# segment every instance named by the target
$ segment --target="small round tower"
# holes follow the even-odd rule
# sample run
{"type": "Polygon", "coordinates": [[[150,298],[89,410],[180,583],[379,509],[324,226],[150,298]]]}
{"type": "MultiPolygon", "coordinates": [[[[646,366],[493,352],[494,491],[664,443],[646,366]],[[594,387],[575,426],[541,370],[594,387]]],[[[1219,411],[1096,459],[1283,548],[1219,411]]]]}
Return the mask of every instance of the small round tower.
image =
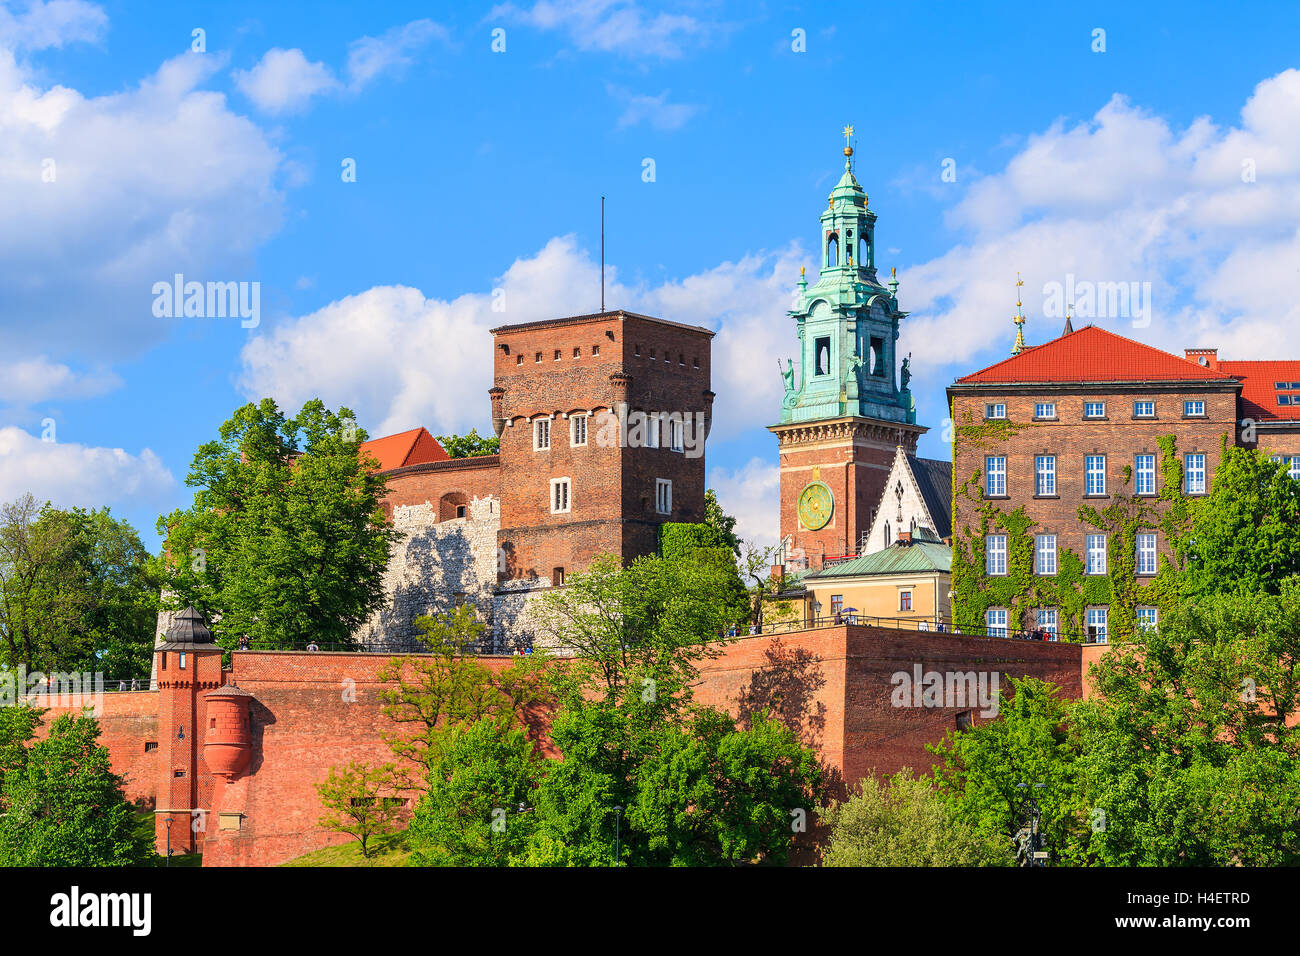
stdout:
{"type": "Polygon", "coordinates": [[[250,716],[251,693],[232,683],[207,691],[203,696],[206,707],[207,726],[203,730],[203,759],[210,771],[228,783],[232,782],[247,765],[252,748],[250,716]]]}

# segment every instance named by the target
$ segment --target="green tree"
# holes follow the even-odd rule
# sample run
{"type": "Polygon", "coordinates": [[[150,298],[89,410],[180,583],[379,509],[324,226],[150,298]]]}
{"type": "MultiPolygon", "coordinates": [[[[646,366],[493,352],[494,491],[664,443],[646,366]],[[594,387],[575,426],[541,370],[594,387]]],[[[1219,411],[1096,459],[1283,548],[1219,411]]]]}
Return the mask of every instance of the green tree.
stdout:
{"type": "Polygon", "coordinates": [[[22,766],[4,774],[3,794],[6,811],[0,818],[0,862],[9,866],[117,866],[142,864],[153,859],[153,846],[136,832],[133,809],[124,799],[121,777],[112,772],[107,749],[98,743],[99,727],[92,717],[65,714],[53,721],[48,738],[31,743],[22,766]]]}
{"type": "Polygon", "coordinates": [[[384,714],[398,724],[409,726],[410,730],[387,738],[395,753],[426,770],[434,763],[447,730],[492,717],[503,731],[525,726],[525,718],[548,698],[544,654],[535,654],[514,658],[509,666],[499,670],[488,667],[474,652],[487,630],[471,606],[461,605],[451,611],[416,619],[427,655],[394,658],[381,667],[377,678],[388,685],[380,694],[384,714]]]}
{"type": "Polygon", "coordinates": [[[820,795],[820,772],[814,757],[784,729],[760,719],[749,731],[739,731],[731,716],[693,705],[693,690],[703,661],[717,653],[717,638],[745,609],[718,599],[735,572],[716,563],[647,556],[624,568],[614,559],[599,559],[586,574],[573,576],[565,589],[549,593],[542,616],[557,642],[575,651],[556,681],[561,706],[552,723],[551,739],[564,758],[551,764],[537,791],[537,832],[527,860],[555,861],[554,847],[565,846],[564,861],[580,865],[609,865],[618,830],[621,860],[634,864],[730,863],[785,859],[792,835],[791,811],[810,808],[820,795]]]}
{"type": "Polygon", "coordinates": [[[0,815],[6,812],[4,801],[4,777],[11,772],[19,772],[25,767],[28,754],[27,744],[33,739],[36,729],[42,722],[43,710],[25,705],[14,706],[0,706],[0,815]]]}
{"type": "Polygon", "coordinates": [[[535,825],[534,792],[545,765],[524,729],[505,727],[498,718],[484,717],[471,723],[449,727],[428,766],[427,790],[418,803],[408,833],[412,864],[431,866],[489,866],[509,864],[515,855],[525,852],[535,825]]]}
{"type": "Polygon", "coordinates": [[[1226,441],[1208,495],[1196,503],[1190,532],[1186,539],[1187,568],[1185,578],[1186,592],[1190,598],[1230,590],[1248,593],[1277,593],[1281,581],[1300,572],[1300,483],[1289,476],[1287,464],[1272,462],[1267,455],[1257,450],[1227,446],[1226,441]]]}
{"type": "Polygon", "coordinates": [[[482,437],[478,435],[476,429],[472,429],[467,435],[446,435],[434,436],[451,458],[455,459],[499,454],[499,438],[495,436],[482,437]]]}
{"type": "Polygon", "coordinates": [[[716,493],[713,489],[707,489],[705,493],[705,508],[704,523],[715,529],[721,540],[732,552],[735,557],[739,558],[741,554],[741,542],[735,531],[737,519],[725,513],[718,501],[716,493]]]}
{"type": "Polygon", "coordinates": [[[1300,578],[1290,578],[1277,585],[1278,594],[1216,594],[1168,614],[1157,628],[1140,631],[1133,640],[1115,646],[1093,666],[1090,676],[1099,695],[1074,705],[1073,720],[1082,743],[1078,766],[1094,826],[1090,849],[1096,860],[1107,865],[1295,865],[1300,862],[1300,730],[1286,723],[1300,703],[1300,578]]]}
{"type": "Polygon", "coordinates": [[[196,490],[192,507],[159,520],[159,532],[167,537],[166,584],[178,608],[191,604],[203,612],[223,646],[231,647],[243,635],[260,648],[285,648],[309,639],[348,644],[355,629],[384,601],[383,576],[396,534],[387,522],[381,504],[385,483],[357,453],[366,433],[356,427],[351,411],[329,412],[319,400],[309,401],[295,418],[286,418],[271,399],[239,408],[221,427],[218,438],[199,447],[186,482],[196,490]]]}
{"type": "Polygon", "coordinates": [[[949,800],[958,818],[985,836],[1000,837],[1009,848],[1016,833],[1027,823],[1031,797],[1039,804],[1044,845],[1054,860],[1079,863],[1086,857],[1087,835],[1085,806],[1079,782],[1080,742],[1069,726],[1069,704],[1059,698],[1057,686],[1034,678],[1012,679],[1012,694],[1000,689],[998,717],[949,734],[942,743],[927,748],[942,760],[934,769],[937,790],[949,800]]]}
{"type": "Polygon", "coordinates": [[[113,678],[143,676],[149,670],[157,605],[158,581],[150,572],[150,559],[133,527],[113,517],[109,510],[57,509],[47,503],[38,509],[30,494],[0,509],[0,655],[6,665],[48,672],[77,670],[100,671],[113,678]]]}
{"type": "Polygon", "coordinates": [[[830,829],[821,865],[835,867],[890,866],[928,867],[951,866],[1009,866],[1013,858],[1009,841],[979,830],[959,817],[952,805],[935,791],[930,781],[914,777],[907,769],[883,781],[873,776],[864,778],[856,792],[845,802],[834,804],[820,813],[820,821],[830,829]]]}
{"type": "Polygon", "coordinates": [[[402,788],[393,764],[373,765],[354,761],[342,767],[331,767],[325,780],[315,785],[322,805],[326,811],[317,824],[325,829],[350,835],[359,842],[363,859],[369,859],[372,840],[387,838],[398,830],[404,813],[403,800],[395,794],[402,788]]]}

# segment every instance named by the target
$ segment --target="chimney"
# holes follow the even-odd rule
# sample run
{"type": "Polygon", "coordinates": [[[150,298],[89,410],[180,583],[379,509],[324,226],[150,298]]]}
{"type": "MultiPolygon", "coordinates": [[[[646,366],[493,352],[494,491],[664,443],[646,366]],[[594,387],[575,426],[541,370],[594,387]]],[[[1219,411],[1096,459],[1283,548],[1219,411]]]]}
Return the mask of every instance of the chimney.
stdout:
{"type": "Polygon", "coordinates": [[[910,531],[900,531],[898,535],[898,543],[899,543],[905,546],[910,546],[912,542],[912,532],[910,531]]]}
{"type": "Polygon", "coordinates": [[[1185,358],[1190,361],[1207,368],[1211,370],[1217,370],[1217,349],[1190,349],[1185,349],[1185,358]]]}

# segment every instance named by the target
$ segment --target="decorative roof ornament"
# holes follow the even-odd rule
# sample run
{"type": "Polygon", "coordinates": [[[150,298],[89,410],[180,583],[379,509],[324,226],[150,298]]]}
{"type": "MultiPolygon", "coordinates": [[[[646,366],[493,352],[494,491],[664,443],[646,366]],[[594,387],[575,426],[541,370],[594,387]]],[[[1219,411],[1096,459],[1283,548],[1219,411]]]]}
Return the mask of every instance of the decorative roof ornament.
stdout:
{"type": "Polygon", "coordinates": [[[891,267],[891,277],[888,285],[890,289],[891,296],[896,297],[897,290],[899,283],[896,277],[896,267],[891,267]]]}
{"type": "Polygon", "coordinates": [[[1067,314],[1064,327],[1062,333],[1062,337],[1070,334],[1074,331],[1071,320],[1071,315],[1073,304],[1071,303],[1067,305],[1067,314]]]}
{"type": "Polygon", "coordinates": [[[1016,337],[1011,352],[1013,356],[1020,354],[1026,346],[1023,332],[1023,328],[1026,318],[1023,314],[1020,289],[1024,284],[1018,271],[1017,276],[1017,311],[1013,319],[1017,328],[1016,337]]]}

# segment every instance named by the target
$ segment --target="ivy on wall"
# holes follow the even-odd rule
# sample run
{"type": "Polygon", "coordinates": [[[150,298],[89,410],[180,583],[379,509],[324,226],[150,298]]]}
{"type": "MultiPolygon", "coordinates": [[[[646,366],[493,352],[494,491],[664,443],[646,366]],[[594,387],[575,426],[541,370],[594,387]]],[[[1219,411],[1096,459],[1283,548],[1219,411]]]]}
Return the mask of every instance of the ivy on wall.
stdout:
{"type": "MultiPolygon", "coordinates": [[[[1162,615],[1176,603],[1191,508],[1183,489],[1183,470],[1173,434],[1158,437],[1160,482],[1155,496],[1139,497],[1129,492],[1133,477],[1131,465],[1122,470],[1123,486],[1104,508],[1085,503],[1077,510],[1079,521],[1107,536],[1107,575],[1086,575],[1084,560],[1068,548],[1059,548],[1056,575],[1035,574],[1035,521],[1028,516],[1023,505],[1007,512],[983,497],[981,468],[958,487],[954,468],[954,514],[959,498],[965,498],[977,519],[954,532],[952,574],[954,620],[962,629],[983,629],[989,608],[1008,608],[1008,627],[1030,630],[1037,626],[1036,609],[1058,608],[1058,629],[1065,638],[1079,641],[1085,632],[1085,610],[1090,606],[1108,606],[1109,638],[1114,642],[1130,638],[1136,630],[1136,609],[1141,606],[1155,606],[1162,615]],[[1152,531],[1161,532],[1166,547],[1158,552],[1157,573],[1141,582],[1135,577],[1137,534],[1152,531]],[[1007,535],[1007,576],[986,576],[984,537],[1001,532],[1007,535]]],[[[1029,426],[1002,420],[973,423],[969,414],[953,435],[967,446],[987,451],[1029,426]]]]}

